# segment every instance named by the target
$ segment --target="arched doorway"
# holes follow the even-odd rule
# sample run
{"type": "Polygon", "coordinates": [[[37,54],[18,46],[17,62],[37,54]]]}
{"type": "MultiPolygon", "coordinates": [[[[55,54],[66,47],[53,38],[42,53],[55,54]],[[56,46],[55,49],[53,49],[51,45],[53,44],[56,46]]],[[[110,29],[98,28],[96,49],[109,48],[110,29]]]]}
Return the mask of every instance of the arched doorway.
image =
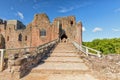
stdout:
{"type": "Polygon", "coordinates": [[[60,37],[62,43],[63,42],[67,42],[67,38],[68,38],[66,34],[64,34],[60,37]]]}

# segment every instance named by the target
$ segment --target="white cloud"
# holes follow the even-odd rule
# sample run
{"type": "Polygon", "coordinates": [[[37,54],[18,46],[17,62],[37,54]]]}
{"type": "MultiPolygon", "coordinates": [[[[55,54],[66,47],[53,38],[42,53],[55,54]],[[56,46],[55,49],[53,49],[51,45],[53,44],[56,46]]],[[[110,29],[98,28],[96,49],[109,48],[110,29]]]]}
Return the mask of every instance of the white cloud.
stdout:
{"type": "Polygon", "coordinates": [[[24,17],[23,13],[22,13],[18,11],[17,14],[18,17],[19,15],[20,19],[24,19],[24,17]]]}
{"type": "Polygon", "coordinates": [[[82,27],[82,31],[85,32],[86,31],[85,27],[82,27]]]}
{"type": "Polygon", "coordinates": [[[81,4],[80,5],[78,1],[77,5],[76,3],[73,3],[73,5],[69,5],[69,4],[70,3],[66,3],[68,4],[67,8],[66,6],[62,7],[59,7],[59,8],[58,12],[63,13],[65,13],[73,10],[76,9],[83,7],[85,7],[92,4],[93,3],[87,2],[85,2],[81,4]]]}
{"type": "Polygon", "coordinates": [[[40,7],[40,5],[38,4],[34,4],[33,7],[33,9],[39,9],[40,7]]]}
{"type": "Polygon", "coordinates": [[[114,12],[120,12],[120,8],[118,8],[114,10],[116,11],[114,12]]]}
{"type": "Polygon", "coordinates": [[[120,32],[120,29],[111,29],[115,32],[120,32]]]}
{"type": "Polygon", "coordinates": [[[88,6],[92,4],[91,2],[84,2],[83,4],[79,4],[79,3],[76,5],[74,6],[77,8],[84,7],[88,6]]]}
{"type": "Polygon", "coordinates": [[[59,12],[64,13],[71,11],[75,8],[73,7],[68,8],[62,7],[61,6],[59,12]]]}
{"type": "Polygon", "coordinates": [[[102,31],[102,28],[97,27],[93,29],[93,32],[97,32],[102,31]]]}

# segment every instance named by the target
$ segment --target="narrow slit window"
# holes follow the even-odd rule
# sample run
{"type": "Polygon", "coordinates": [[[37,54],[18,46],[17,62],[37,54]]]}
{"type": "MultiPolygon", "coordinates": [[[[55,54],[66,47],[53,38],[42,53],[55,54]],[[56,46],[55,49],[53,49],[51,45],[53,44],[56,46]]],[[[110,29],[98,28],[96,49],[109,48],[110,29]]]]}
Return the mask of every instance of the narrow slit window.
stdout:
{"type": "Polygon", "coordinates": [[[7,36],[7,41],[9,41],[9,36],[7,36]]]}
{"type": "Polygon", "coordinates": [[[27,36],[25,36],[25,41],[27,41],[27,36]]]}
{"type": "Polygon", "coordinates": [[[22,34],[19,34],[18,39],[18,41],[22,41],[22,34]]]}

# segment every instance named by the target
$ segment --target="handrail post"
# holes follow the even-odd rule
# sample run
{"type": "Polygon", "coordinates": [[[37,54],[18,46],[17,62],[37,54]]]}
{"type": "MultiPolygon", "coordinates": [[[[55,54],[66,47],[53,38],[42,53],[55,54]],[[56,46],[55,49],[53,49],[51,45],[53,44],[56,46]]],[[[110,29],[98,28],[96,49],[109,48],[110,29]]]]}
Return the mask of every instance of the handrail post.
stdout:
{"type": "Polygon", "coordinates": [[[100,52],[97,52],[98,57],[102,57],[101,56],[100,52]]]}
{"type": "Polygon", "coordinates": [[[79,49],[80,50],[82,50],[82,46],[80,44],[79,49]]]}
{"type": "Polygon", "coordinates": [[[97,50],[91,48],[81,45],[80,45],[76,42],[74,41],[72,42],[75,47],[84,53],[88,56],[91,55],[98,56],[99,58],[102,57],[101,52],[97,50]],[[98,53],[96,54],[88,53],[91,51],[98,53]],[[89,50],[90,50],[90,51],[89,52],[89,50]]]}
{"type": "Polygon", "coordinates": [[[89,51],[87,47],[85,47],[86,51],[85,49],[86,53],[87,57],[88,55],[89,51]]]}
{"type": "Polygon", "coordinates": [[[1,58],[0,67],[0,71],[3,71],[4,61],[4,49],[0,49],[1,53],[1,58]]]}

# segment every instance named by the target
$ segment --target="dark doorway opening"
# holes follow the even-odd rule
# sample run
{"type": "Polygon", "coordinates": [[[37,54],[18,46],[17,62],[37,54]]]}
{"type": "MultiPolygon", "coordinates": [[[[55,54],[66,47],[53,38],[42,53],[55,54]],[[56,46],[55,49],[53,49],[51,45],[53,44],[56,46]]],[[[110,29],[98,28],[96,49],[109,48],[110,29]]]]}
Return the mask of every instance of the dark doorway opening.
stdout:
{"type": "Polygon", "coordinates": [[[71,26],[73,26],[73,21],[70,22],[71,26]]]}
{"type": "Polygon", "coordinates": [[[66,34],[63,34],[61,37],[61,42],[67,42],[67,38],[68,38],[66,34]]]}

